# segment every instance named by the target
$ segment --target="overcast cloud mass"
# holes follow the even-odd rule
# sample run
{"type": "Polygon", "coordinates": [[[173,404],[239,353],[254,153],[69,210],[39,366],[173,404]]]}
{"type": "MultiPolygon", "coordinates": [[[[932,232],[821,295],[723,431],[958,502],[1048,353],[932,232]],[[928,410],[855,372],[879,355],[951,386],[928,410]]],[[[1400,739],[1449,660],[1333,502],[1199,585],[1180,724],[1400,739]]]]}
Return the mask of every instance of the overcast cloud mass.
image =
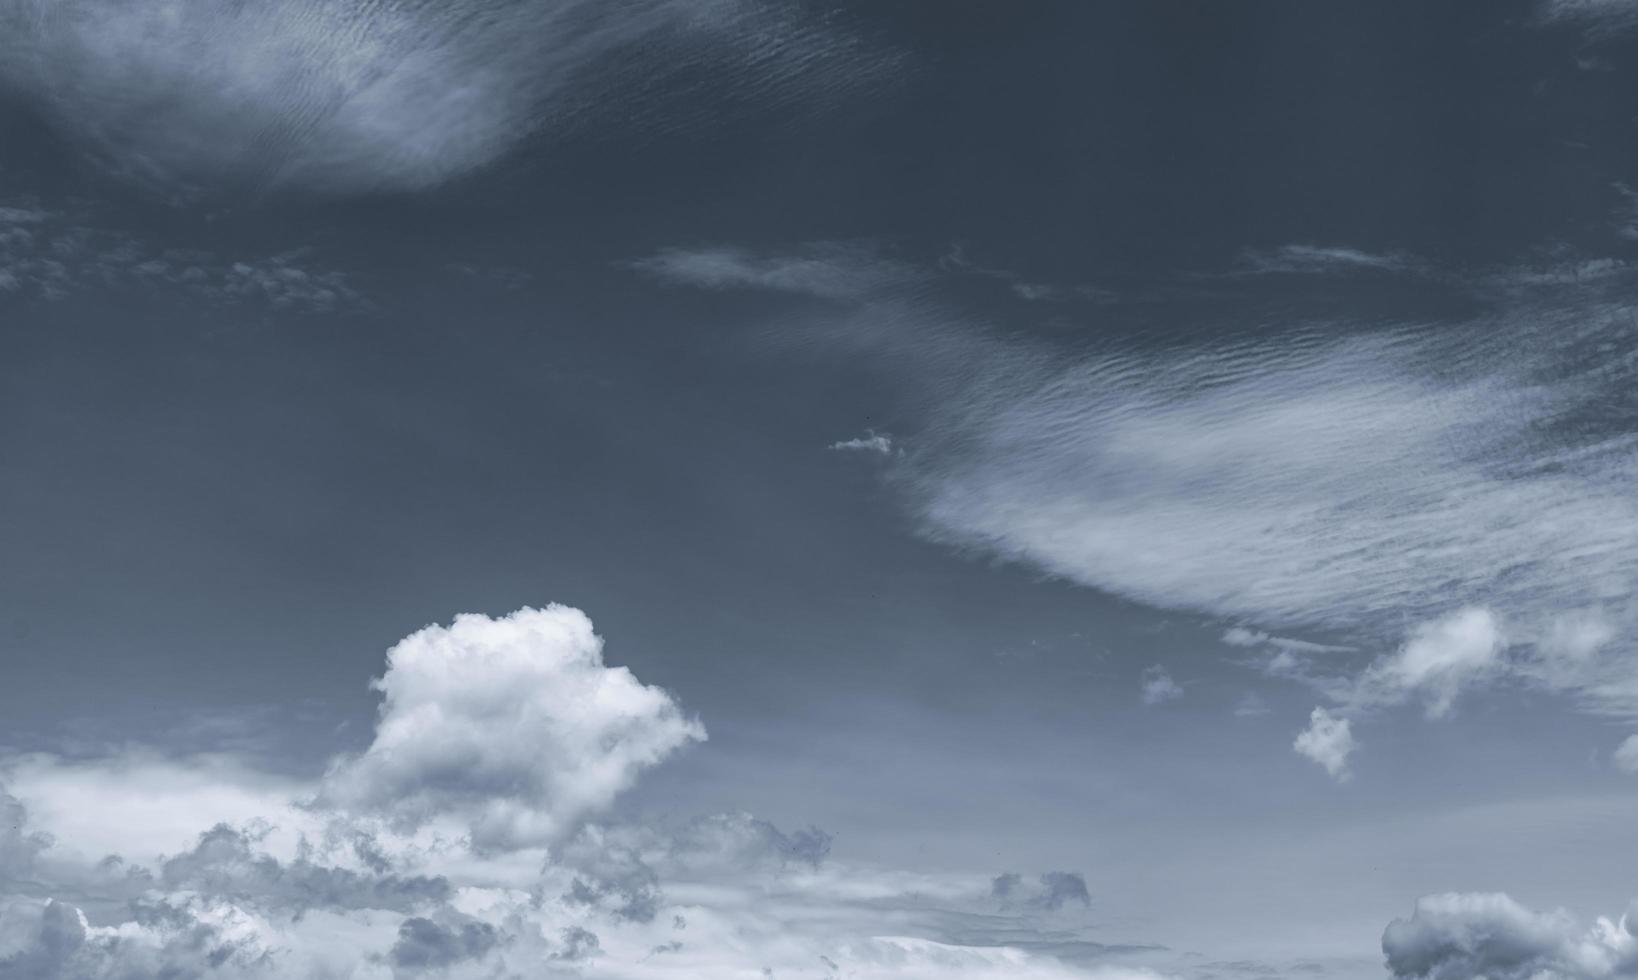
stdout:
{"type": "Polygon", "coordinates": [[[1638,2],[1039,3],[419,0],[0,0],[0,978],[7,980],[411,980],[415,978],[974,980],[1611,980],[1638,975],[1638,892],[1626,846],[1638,808],[1638,2]]]}

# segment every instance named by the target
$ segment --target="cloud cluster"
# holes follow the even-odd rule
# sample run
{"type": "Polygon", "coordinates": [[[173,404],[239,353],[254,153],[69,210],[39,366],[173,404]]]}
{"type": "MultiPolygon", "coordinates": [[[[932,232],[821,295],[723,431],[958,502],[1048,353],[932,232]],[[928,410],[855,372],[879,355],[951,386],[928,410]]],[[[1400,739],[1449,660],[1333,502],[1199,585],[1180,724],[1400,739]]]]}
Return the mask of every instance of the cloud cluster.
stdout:
{"type": "Polygon", "coordinates": [[[120,230],[99,227],[77,215],[32,207],[0,206],[0,297],[58,299],[78,291],[118,288],[138,295],[165,289],[220,303],[247,303],[280,310],[322,312],[365,305],[366,300],[343,272],[312,267],[299,252],[256,258],[227,258],[197,249],[166,247],[120,230]]]}
{"type": "Polygon", "coordinates": [[[604,808],[642,772],[690,742],[705,739],[704,727],[685,716],[665,691],[639,683],[627,668],[604,665],[601,642],[583,612],[553,605],[545,609],[522,609],[498,620],[480,615],[459,615],[449,627],[431,626],[404,639],[389,651],[387,672],[372,685],[384,695],[374,741],[360,755],[339,761],[326,776],[320,799],[327,805],[384,816],[397,826],[414,829],[446,819],[454,820],[479,848],[515,848],[547,844],[569,832],[580,817],[604,808]]]}
{"type": "Polygon", "coordinates": [[[1074,917],[1091,899],[1081,876],[1059,871],[1013,882],[997,914],[997,884],[984,875],[922,874],[834,861],[829,835],[815,827],[787,830],[745,812],[637,823],[599,823],[600,811],[643,770],[704,733],[666,694],[605,663],[590,621],[577,610],[553,605],[496,618],[470,615],[420,631],[393,647],[377,688],[384,697],[373,741],[363,752],[340,758],[316,783],[268,776],[231,753],[179,760],[129,752],[71,760],[38,755],[0,759],[0,927],[0,975],[28,980],[122,980],[162,976],[190,980],[388,980],[574,976],[612,980],[759,977],[1146,980],[1154,975],[1118,965],[1120,952],[1083,938],[1074,917]]]}
{"type": "Polygon", "coordinates": [[[869,57],[856,46],[804,21],[794,7],[725,0],[638,0],[613,5],[586,0],[411,0],[407,2],[294,0],[241,3],[183,0],[130,4],[109,0],[5,0],[0,5],[0,85],[34,105],[56,125],[122,173],[172,186],[229,183],[307,188],[328,192],[424,188],[486,165],[544,126],[575,116],[591,91],[608,103],[622,75],[714,61],[752,75],[761,98],[776,99],[792,89],[836,87],[864,74],[869,57]]]}
{"type": "Polygon", "coordinates": [[[1392,921],[1383,935],[1382,946],[1390,973],[1404,980],[1523,980],[1551,977],[1560,980],[1584,980],[1631,975],[1638,970],[1638,938],[1630,931],[1627,915],[1616,921],[1600,917],[1590,929],[1583,929],[1565,912],[1540,913],[1525,908],[1505,894],[1451,893],[1420,898],[1411,917],[1392,921]]]}

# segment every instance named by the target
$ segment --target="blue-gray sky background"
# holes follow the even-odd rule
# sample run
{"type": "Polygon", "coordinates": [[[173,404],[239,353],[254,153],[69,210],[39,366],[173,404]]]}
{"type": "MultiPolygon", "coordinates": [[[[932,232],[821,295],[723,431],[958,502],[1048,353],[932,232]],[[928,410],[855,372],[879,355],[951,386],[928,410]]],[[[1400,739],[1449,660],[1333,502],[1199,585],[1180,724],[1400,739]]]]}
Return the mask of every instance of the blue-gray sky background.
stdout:
{"type": "Polygon", "coordinates": [[[1638,971],[1627,838],[1638,809],[1638,455],[1638,318],[1638,6],[1622,0],[1448,3],[751,3],[721,0],[406,3],[0,0],[0,803],[0,965],[21,977],[260,976],[1058,976],[1614,977],[1638,971]],[[423,661],[386,652],[431,623],[423,661]]]}

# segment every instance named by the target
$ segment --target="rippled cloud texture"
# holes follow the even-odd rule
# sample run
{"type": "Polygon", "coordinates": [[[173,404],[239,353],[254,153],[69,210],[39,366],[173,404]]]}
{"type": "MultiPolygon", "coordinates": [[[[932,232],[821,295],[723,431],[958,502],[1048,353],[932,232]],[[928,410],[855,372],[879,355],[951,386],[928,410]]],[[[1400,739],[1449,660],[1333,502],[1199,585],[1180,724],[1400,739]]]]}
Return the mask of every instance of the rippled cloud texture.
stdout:
{"type": "Polygon", "coordinates": [[[928,537],[956,547],[1031,565],[1056,576],[1150,605],[1225,620],[1242,644],[1263,650],[1268,673],[1308,682],[1334,703],[1316,714],[1295,747],[1341,779],[1358,745],[1349,720],[1412,702],[1437,720],[1458,710],[1463,691],[1502,679],[1564,694],[1585,710],[1625,718],[1638,716],[1632,640],[1638,579],[1638,448],[1626,423],[1637,411],[1631,384],[1638,340],[1620,292],[1631,273],[1617,262],[1587,284],[1498,272],[1475,276],[1468,288],[1485,311],[1457,323],[1300,322],[1285,328],[1226,330],[1210,341],[1135,346],[1002,336],[939,295],[960,277],[911,272],[855,249],[814,245],[781,257],[716,248],[688,257],[668,251],[646,267],[669,282],[785,291],[830,302],[813,320],[824,343],[857,353],[898,380],[921,430],[900,433],[889,476],[928,537]],[[1346,641],[1341,646],[1269,640],[1267,630],[1299,631],[1346,641]]]}
{"type": "Polygon", "coordinates": [[[576,0],[486,0],[332,3],[321,0],[115,2],[111,0],[7,0],[0,4],[0,84],[23,96],[56,125],[122,174],[167,186],[270,185],[334,192],[423,189],[486,165],[544,126],[619,103],[622,72],[635,70],[617,56],[639,42],[646,46],[642,71],[652,76],[691,62],[712,64],[729,83],[749,81],[761,100],[781,103],[809,90],[821,93],[863,82],[880,66],[880,58],[845,37],[806,25],[793,7],[726,0],[637,0],[616,4],[576,0]]]}

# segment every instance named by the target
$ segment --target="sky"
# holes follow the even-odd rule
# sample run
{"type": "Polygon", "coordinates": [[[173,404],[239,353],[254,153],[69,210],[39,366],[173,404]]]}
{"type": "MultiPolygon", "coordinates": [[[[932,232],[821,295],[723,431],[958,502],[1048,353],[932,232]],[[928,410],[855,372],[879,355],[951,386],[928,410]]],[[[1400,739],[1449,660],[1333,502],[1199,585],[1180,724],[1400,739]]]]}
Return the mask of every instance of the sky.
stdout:
{"type": "Polygon", "coordinates": [[[778,980],[1609,980],[1638,975],[1638,890],[1627,848],[1638,796],[1638,4],[1632,0],[1270,1],[670,0],[0,0],[0,977],[22,980],[385,980],[527,978],[778,980]]]}

